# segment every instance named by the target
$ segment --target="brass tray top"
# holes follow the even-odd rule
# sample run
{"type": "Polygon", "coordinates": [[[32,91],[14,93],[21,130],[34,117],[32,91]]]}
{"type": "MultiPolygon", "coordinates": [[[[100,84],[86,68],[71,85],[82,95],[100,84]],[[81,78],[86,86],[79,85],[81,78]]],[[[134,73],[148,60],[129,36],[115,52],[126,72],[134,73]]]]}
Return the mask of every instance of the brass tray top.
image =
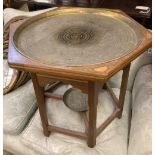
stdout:
{"type": "Polygon", "coordinates": [[[58,66],[76,66],[91,65],[98,64],[114,60],[124,56],[128,54],[138,47],[141,42],[143,38],[143,34],[138,24],[126,16],[122,14],[116,12],[103,9],[77,8],[58,8],[58,9],[41,14],[31,18],[26,21],[19,26],[16,30],[13,37],[13,44],[17,51],[26,57],[33,60],[44,64],[58,66]]]}

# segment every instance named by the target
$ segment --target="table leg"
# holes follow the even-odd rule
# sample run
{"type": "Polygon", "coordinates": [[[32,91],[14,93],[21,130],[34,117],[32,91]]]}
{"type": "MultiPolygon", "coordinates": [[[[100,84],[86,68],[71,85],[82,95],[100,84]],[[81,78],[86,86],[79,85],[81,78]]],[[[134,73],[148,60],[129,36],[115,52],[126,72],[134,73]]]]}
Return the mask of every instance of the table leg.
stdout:
{"type": "Polygon", "coordinates": [[[121,86],[119,98],[120,111],[120,115],[119,113],[118,118],[121,118],[122,116],[123,109],[125,98],[126,91],[127,87],[128,77],[129,76],[130,64],[128,65],[123,69],[123,73],[122,77],[121,86]]]}
{"type": "Polygon", "coordinates": [[[44,88],[40,86],[37,79],[37,75],[33,73],[31,73],[31,76],[35,92],[37,100],[37,102],[39,110],[42,123],[44,135],[48,137],[50,133],[48,130],[48,120],[47,118],[46,107],[44,93],[44,88]]]}
{"type": "Polygon", "coordinates": [[[97,87],[95,83],[96,82],[89,82],[88,85],[88,98],[89,114],[89,121],[88,136],[88,146],[92,148],[93,147],[96,145],[96,126],[97,112],[97,108],[98,96],[98,92],[97,87]]]}

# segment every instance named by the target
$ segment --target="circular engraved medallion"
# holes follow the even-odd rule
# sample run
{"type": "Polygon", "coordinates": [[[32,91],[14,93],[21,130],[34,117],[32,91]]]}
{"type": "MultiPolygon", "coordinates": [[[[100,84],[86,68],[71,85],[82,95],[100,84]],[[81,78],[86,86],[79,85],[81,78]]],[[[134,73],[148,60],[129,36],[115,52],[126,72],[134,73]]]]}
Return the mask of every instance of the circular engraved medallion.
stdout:
{"type": "Polygon", "coordinates": [[[95,33],[93,30],[87,27],[81,26],[72,26],[74,27],[69,27],[65,29],[63,29],[60,33],[59,31],[58,38],[62,43],[72,45],[83,44],[87,43],[91,40],[93,40],[95,33]]]}

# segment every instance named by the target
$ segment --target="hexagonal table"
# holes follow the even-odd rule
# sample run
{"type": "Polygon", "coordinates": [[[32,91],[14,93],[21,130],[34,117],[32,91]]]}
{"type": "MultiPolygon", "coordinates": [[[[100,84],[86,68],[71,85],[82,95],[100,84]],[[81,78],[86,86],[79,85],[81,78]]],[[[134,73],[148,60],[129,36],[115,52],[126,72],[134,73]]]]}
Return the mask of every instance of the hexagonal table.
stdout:
{"type": "Polygon", "coordinates": [[[152,42],[152,34],[146,29],[120,10],[97,9],[85,8],[58,8],[58,9],[41,14],[31,18],[20,24],[16,24],[12,25],[12,29],[10,37],[9,53],[8,60],[11,67],[16,69],[30,72],[35,90],[44,133],[45,136],[49,136],[50,131],[58,132],[72,136],[78,137],[83,139],[87,139],[89,147],[94,147],[96,143],[96,138],[116,117],[121,118],[125,96],[130,66],[131,62],[150,47],[152,42]],[[89,112],[88,117],[84,114],[86,129],[85,133],[65,129],[48,124],[46,112],[45,97],[48,94],[44,91],[44,87],[48,84],[55,82],[56,81],[60,81],[64,83],[70,84],[82,90],[83,92],[88,94],[88,110],[89,112]],[[97,129],[96,125],[98,92],[104,88],[106,88],[114,101],[115,105],[115,110],[97,129]],[[123,71],[121,86],[119,98],[117,98],[108,84],[107,80],[121,70],[123,71]]]}

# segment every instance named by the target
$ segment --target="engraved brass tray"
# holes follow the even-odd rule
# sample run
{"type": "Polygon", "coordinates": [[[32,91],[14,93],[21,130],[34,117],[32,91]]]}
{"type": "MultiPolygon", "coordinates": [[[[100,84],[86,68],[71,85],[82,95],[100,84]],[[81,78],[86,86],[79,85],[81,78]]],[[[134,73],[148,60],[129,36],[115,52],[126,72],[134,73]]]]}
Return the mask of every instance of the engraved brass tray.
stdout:
{"type": "Polygon", "coordinates": [[[16,50],[26,57],[37,61],[44,64],[59,66],[78,66],[87,65],[98,64],[117,59],[128,54],[132,51],[137,48],[142,41],[143,35],[138,24],[126,16],[115,11],[111,11],[104,9],[78,8],[58,8],[31,18],[26,21],[17,28],[13,37],[13,43],[16,50]]]}

